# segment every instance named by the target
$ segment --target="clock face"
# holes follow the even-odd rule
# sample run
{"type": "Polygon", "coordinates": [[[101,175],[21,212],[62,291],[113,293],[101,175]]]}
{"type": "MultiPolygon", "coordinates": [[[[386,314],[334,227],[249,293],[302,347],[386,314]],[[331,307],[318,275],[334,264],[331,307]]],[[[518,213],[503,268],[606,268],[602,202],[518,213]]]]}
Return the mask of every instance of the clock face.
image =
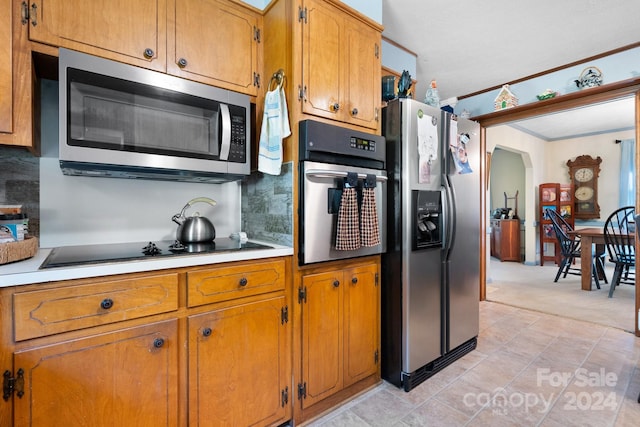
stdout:
{"type": "Polygon", "coordinates": [[[582,187],[578,187],[575,191],[575,198],[580,201],[585,201],[589,200],[593,198],[594,192],[593,188],[589,187],[581,186],[582,187]]]}
{"type": "Polygon", "coordinates": [[[574,176],[575,180],[578,182],[587,182],[592,180],[594,176],[594,171],[590,168],[580,168],[575,171],[574,176]]]}

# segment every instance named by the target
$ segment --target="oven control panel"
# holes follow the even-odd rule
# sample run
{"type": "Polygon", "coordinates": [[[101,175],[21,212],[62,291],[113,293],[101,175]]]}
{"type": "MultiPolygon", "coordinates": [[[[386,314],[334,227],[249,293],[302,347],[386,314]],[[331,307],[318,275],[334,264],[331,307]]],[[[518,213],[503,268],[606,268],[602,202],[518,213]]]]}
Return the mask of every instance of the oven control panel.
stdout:
{"type": "Polygon", "coordinates": [[[331,124],[319,122],[312,120],[304,120],[299,122],[300,137],[299,142],[301,161],[309,160],[345,164],[349,164],[377,169],[384,169],[386,161],[386,150],[385,137],[378,135],[359,131],[331,124]]]}
{"type": "Polygon", "coordinates": [[[376,151],[376,141],[371,139],[367,139],[356,137],[350,137],[350,147],[358,150],[371,151],[376,151]]]}

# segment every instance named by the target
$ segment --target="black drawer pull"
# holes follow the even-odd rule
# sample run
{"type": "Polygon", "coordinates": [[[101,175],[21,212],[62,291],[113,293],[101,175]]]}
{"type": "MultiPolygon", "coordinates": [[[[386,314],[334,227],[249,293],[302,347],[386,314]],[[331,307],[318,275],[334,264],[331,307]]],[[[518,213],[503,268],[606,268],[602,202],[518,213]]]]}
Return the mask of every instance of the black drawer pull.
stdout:
{"type": "Polygon", "coordinates": [[[337,288],[338,286],[339,288],[340,282],[337,280],[336,280],[333,282],[333,286],[337,288]]]}
{"type": "Polygon", "coordinates": [[[248,280],[244,277],[240,279],[239,284],[239,285],[243,287],[247,285],[248,284],[248,280]]]}
{"type": "Polygon", "coordinates": [[[164,346],[165,340],[162,338],[156,338],[153,342],[153,346],[156,348],[160,348],[164,346]]]}
{"type": "Polygon", "coordinates": [[[202,331],[202,335],[205,337],[209,337],[211,335],[212,331],[213,330],[209,327],[205,327],[202,331]]]}
{"type": "Polygon", "coordinates": [[[105,298],[100,304],[101,308],[107,310],[112,308],[114,304],[113,300],[109,298],[105,298]]]}
{"type": "Polygon", "coordinates": [[[353,284],[357,284],[358,280],[358,278],[357,277],[353,277],[351,281],[353,284]]]}

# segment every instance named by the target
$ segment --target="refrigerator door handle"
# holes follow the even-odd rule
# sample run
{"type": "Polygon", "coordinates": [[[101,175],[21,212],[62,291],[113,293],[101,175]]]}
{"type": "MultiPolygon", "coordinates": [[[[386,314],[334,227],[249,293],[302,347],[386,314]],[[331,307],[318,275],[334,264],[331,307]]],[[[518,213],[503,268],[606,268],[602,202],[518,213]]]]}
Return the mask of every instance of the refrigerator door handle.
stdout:
{"type": "Polygon", "coordinates": [[[449,175],[443,174],[442,179],[445,195],[444,210],[445,208],[445,242],[444,240],[445,259],[449,260],[449,255],[455,244],[456,230],[455,216],[456,209],[455,196],[454,191],[449,179],[449,175]]]}

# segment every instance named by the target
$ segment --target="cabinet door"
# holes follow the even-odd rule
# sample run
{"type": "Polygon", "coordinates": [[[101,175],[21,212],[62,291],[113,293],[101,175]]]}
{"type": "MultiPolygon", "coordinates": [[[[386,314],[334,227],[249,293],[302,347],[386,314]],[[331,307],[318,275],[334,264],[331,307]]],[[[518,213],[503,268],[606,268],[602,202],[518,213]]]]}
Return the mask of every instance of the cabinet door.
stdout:
{"type": "Polygon", "coordinates": [[[0,132],[6,133],[12,131],[12,117],[13,99],[12,92],[13,88],[12,51],[12,25],[11,0],[0,0],[0,58],[4,58],[0,63],[0,132]]]}
{"type": "Polygon", "coordinates": [[[261,18],[257,13],[226,0],[169,0],[168,57],[167,72],[178,76],[252,95],[257,95],[258,87],[254,83],[254,78],[258,73],[258,50],[260,23],[261,18]]]}
{"type": "Polygon", "coordinates": [[[343,388],[343,333],[342,329],[343,319],[343,289],[344,285],[342,271],[331,272],[310,275],[303,277],[302,284],[306,294],[306,300],[302,302],[302,380],[306,385],[306,397],[302,401],[303,408],[307,408],[339,391],[343,388]]]}
{"type": "Polygon", "coordinates": [[[343,49],[347,46],[343,36],[343,18],[338,10],[324,2],[313,0],[306,0],[305,4],[307,11],[307,20],[303,28],[303,43],[302,41],[304,93],[303,113],[306,113],[337,120],[341,120],[343,107],[344,79],[343,49]]]}
{"type": "Polygon", "coordinates": [[[277,297],[192,316],[188,318],[189,341],[189,424],[195,426],[211,425],[230,426],[271,425],[280,420],[284,420],[290,413],[290,406],[283,402],[283,393],[292,396],[289,389],[291,374],[287,346],[288,322],[283,322],[282,310],[285,306],[285,297],[277,297]]]}
{"type": "Polygon", "coordinates": [[[15,1],[0,0],[0,48],[0,54],[4,52],[2,63],[0,67],[0,144],[20,146],[32,148],[36,153],[38,149],[38,137],[34,135],[34,129],[32,115],[34,110],[33,101],[33,94],[36,89],[36,80],[34,75],[28,38],[28,26],[21,23],[21,2],[15,1]]]}
{"type": "Polygon", "coordinates": [[[379,272],[376,264],[360,267],[345,271],[344,296],[345,301],[344,316],[344,386],[346,387],[368,376],[376,373],[379,359],[379,308],[380,294],[377,277],[379,272]]]}
{"type": "Polygon", "coordinates": [[[177,319],[149,325],[72,341],[17,352],[14,357],[15,370],[24,369],[24,394],[22,398],[14,397],[15,426],[93,426],[178,426],[178,362],[177,319]]]}
{"type": "Polygon", "coordinates": [[[379,108],[381,97],[381,55],[380,51],[381,41],[381,36],[379,32],[356,20],[348,20],[345,27],[347,59],[348,68],[346,72],[347,80],[345,87],[347,92],[344,99],[345,107],[344,113],[350,123],[374,129],[378,128],[379,118],[379,108]]]}
{"type": "Polygon", "coordinates": [[[316,0],[305,0],[306,17],[304,21],[302,46],[303,78],[303,112],[377,130],[379,121],[378,117],[381,95],[380,71],[381,67],[380,51],[381,33],[373,28],[327,3],[316,0]]]}
{"type": "Polygon", "coordinates": [[[166,0],[34,0],[31,2],[29,33],[31,40],[76,50],[164,72],[166,68],[166,0]]]}

